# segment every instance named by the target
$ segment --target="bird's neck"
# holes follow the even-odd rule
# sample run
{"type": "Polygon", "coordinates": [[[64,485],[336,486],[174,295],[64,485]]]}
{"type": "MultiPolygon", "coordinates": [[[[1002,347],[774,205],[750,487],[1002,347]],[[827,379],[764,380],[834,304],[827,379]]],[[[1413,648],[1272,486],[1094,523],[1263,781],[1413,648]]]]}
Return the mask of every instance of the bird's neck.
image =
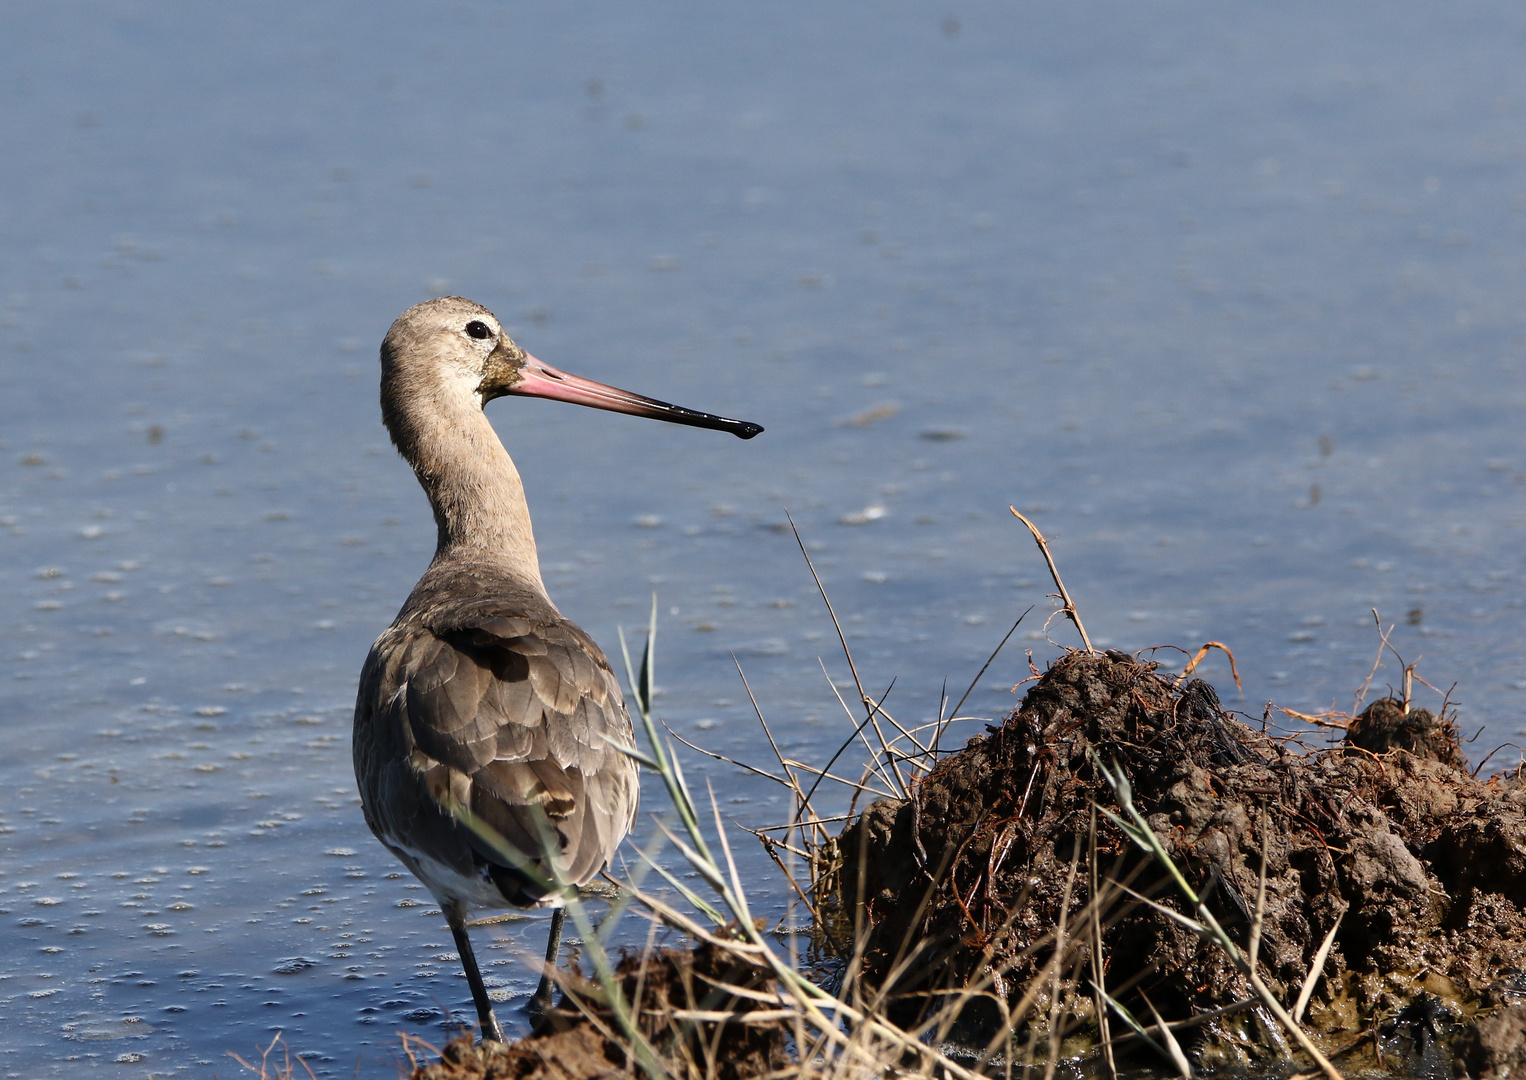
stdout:
{"type": "Polygon", "coordinates": [[[420,440],[403,449],[429,499],[437,522],[438,536],[435,563],[449,558],[494,564],[544,591],[530,516],[520,475],[497,435],[479,407],[471,407],[432,425],[431,438],[420,440]]]}

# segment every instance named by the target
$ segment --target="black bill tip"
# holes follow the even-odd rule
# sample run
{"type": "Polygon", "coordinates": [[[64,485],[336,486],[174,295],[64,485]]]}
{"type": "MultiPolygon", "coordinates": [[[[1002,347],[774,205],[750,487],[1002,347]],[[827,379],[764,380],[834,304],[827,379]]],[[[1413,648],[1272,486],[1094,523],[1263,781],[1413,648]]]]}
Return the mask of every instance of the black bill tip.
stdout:
{"type": "Polygon", "coordinates": [[[764,429],[761,425],[751,422],[737,421],[731,432],[741,439],[746,440],[750,439],[761,433],[764,429]]]}

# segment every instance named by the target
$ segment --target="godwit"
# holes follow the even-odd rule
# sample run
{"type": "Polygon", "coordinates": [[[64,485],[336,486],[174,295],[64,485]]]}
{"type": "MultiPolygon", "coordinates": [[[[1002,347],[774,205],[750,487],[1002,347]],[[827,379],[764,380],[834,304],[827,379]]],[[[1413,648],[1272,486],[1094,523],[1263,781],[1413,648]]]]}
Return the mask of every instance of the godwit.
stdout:
{"type": "Polygon", "coordinates": [[[353,731],[354,763],[367,825],[432,892],[450,926],[485,1038],[503,1040],[464,925],[472,911],[553,906],[544,975],[530,1005],[541,1012],[549,1002],[564,913],[550,880],[584,885],[603,869],[632,825],[638,801],[638,767],[619,748],[633,746],[633,731],[617,681],[604,654],[585,632],[561,615],[545,591],[520,475],[482,411],[486,402],[504,395],[538,396],[754,437],[762,427],[681,408],[561,372],[537,360],[510,339],[487,308],[453,296],[418,304],[395,320],[381,347],[382,418],[399,452],[413,468],[433,508],[438,530],[436,555],[390,627],[375,642],[361,672],[353,731]]]}

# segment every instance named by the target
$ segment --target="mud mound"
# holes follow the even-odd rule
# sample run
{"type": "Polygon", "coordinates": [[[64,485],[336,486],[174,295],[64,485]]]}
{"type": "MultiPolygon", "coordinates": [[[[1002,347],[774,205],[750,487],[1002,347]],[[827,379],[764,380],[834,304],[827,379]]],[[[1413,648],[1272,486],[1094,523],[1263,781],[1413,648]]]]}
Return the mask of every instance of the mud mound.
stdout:
{"type": "MultiPolygon", "coordinates": [[[[662,949],[646,955],[623,957],[616,971],[626,1001],[634,1003],[640,1029],[671,1075],[699,1075],[724,1080],[747,1080],[786,1068],[791,1060],[787,1050],[791,1033],[781,1024],[748,1024],[745,1014],[768,1008],[767,1003],[733,993],[728,987],[770,996],[775,985],[764,971],[703,944],[692,950],[662,949]]],[[[582,1080],[637,1071],[600,984],[575,977],[564,986],[561,999],[536,1033],[507,1045],[489,1042],[474,1046],[469,1035],[446,1044],[439,1062],[415,1068],[410,1080],[582,1080]]]]}
{"type": "Polygon", "coordinates": [[[1451,721],[1437,717],[1424,708],[1410,708],[1406,713],[1401,700],[1386,698],[1373,703],[1351,724],[1345,740],[1353,746],[1379,755],[1398,748],[1461,769],[1467,766],[1460,749],[1458,728],[1451,721]]]}
{"type": "MultiPolygon", "coordinates": [[[[1340,922],[1307,1018],[1312,1029],[1328,1033],[1365,1031],[1374,1017],[1390,1017],[1424,991],[1468,1009],[1498,1001],[1501,981],[1526,962],[1526,791],[1469,777],[1451,723],[1386,701],[1368,708],[1345,744],[1307,754],[1247,727],[1223,711],[1213,687],[1197,679],[1180,686],[1127,654],[1067,654],[1048,670],[1004,723],[939,763],[904,800],[882,800],[869,807],[841,836],[843,915],[860,914],[868,935],[863,978],[878,988],[913,947],[921,949],[888,989],[902,1019],[909,1019],[984,972],[996,974],[996,988],[1014,1003],[1052,960],[1047,937],[1060,922],[1068,874],[1076,860],[1067,918],[1089,902],[1092,805],[1117,807],[1090,754],[1121,767],[1133,785],[1135,803],[1227,931],[1244,944],[1255,908],[1263,846],[1266,852],[1266,903],[1260,953],[1262,972],[1284,1001],[1295,997],[1325,936],[1340,922]]],[[[1222,954],[1144,903],[1122,896],[1102,916],[1102,965],[1111,991],[1149,1015],[1141,990],[1168,1019],[1183,1018],[1251,997],[1246,981],[1222,954]]],[[[1175,908],[1175,889],[1101,816],[1096,830],[1098,880],[1123,881],[1175,908]]],[[[1092,1026],[1089,933],[1072,927],[1062,1022],[1071,1031],[1092,1026]]],[[[1242,1062],[1254,1054],[1231,1047],[1244,1039],[1221,1038],[1217,1049],[1242,1062]]]]}

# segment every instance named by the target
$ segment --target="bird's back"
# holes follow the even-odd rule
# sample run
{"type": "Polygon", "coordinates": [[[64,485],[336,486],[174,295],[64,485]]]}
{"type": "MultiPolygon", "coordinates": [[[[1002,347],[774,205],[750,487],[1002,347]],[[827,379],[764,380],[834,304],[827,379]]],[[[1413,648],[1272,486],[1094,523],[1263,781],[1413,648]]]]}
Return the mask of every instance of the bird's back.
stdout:
{"type": "Polygon", "coordinates": [[[619,748],[635,745],[619,686],[601,650],[583,630],[561,616],[540,591],[492,565],[437,560],[415,589],[394,623],[374,644],[362,672],[355,715],[354,760],[366,819],[373,832],[446,904],[458,904],[463,910],[537,905],[547,899],[545,884],[519,869],[521,859],[545,870],[548,840],[563,882],[586,884],[605,866],[634,821],[638,796],[637,767],[619,748]]]}

